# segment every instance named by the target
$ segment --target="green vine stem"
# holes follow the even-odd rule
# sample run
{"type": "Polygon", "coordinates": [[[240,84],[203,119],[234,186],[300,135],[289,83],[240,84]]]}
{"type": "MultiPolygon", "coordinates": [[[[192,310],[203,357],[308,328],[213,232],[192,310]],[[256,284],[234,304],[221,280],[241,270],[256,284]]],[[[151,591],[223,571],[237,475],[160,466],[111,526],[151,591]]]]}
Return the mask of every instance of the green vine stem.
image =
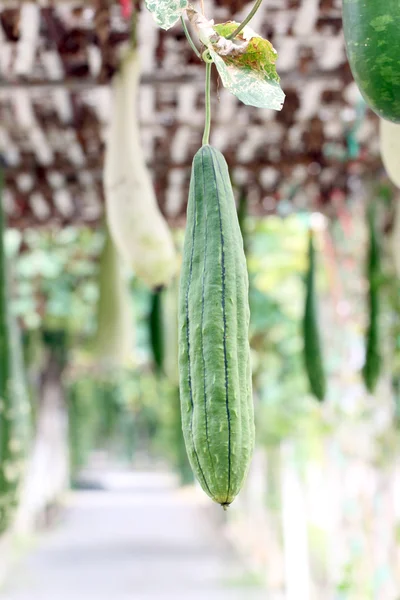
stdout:
{"type": "Polygon", "coordinates": [[[236,37],[250,21],[254,16],[259,8],[262,2],[262,0],[256,0],[256,1],[252,9],[248,15],[243,21],[234,31],[234,32],[227,36],[227,39],[232,39],[236,37]]]}
{"type": "Polygon", "coordinates": [[[205,125],[203,137],[202,141],[202,145],[205,145],[209,144],[209,140],[211,123],[211,69],[213,61],[208,50],[205,50],[202,55],[202,57],[206,64],[205,91],[205,125]]]}
{"type": "Polygon", "coordinates": [[[181,23],[186,37],[191,47],[197,56],[197,57],[201,59],[202,58],[200,53],[193,41],[188,30],[184,17],[181,14],[180,20],[181,18],[181,23]]]}

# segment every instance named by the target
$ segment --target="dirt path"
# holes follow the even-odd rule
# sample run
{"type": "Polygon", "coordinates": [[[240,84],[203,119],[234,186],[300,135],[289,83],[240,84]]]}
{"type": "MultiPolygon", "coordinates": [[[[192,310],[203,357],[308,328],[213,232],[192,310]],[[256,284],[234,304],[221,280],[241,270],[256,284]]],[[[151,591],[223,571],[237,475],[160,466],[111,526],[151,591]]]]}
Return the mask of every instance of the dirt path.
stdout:
{"type": "Polygon", "coordinates": [[[0,594],[1,600],[265,600],[266,596],[259,588],[243,588],[243,570],[218,533],[218,515],[202,495],[178,490],[169,475],[151,474],[107,473],[92,479],[100,489],[73,492],[68,500],[67,509],[56,527],[41,536],[32,551],[26,555],[14,569],[7,584],[0,594]]]}

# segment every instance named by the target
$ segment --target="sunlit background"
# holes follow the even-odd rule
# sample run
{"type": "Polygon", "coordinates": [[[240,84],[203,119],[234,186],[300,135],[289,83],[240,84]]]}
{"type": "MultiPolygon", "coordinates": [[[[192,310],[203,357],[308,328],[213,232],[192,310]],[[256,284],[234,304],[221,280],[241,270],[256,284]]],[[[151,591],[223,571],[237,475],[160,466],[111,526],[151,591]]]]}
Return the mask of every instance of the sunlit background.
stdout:
{"type": "MultiPolygon", "coordinates": [[[[278,53],[277,68],[286,100],[281,112],[245,106],[224,88],[213,70],[211,143],[225,155],[239,209],[250,283],[250,335],[257,444],[245,487],[226,512],[206,496],[195,481],[186,454],[181,425],[179,398],[177,303],[191,161],[200,144],[204,125],[204,66],[191,49],[179,24],[166,31],[159,29],[142,2],[114,0],[23,2],[0,0],[0,150],[3,184],[1,193],[7,227],[3,240],[10,278],[1,282],[0,309],[17,315],[23,354],[16,362],[17,381],[28,388],[6,404],[0,400],[0,599],[18,600],[400,600],[400,472],[398,467],[400,408],[400,230],[398,192],[385,173],[380,156],[378,117],[367,108],[353,81],[344,50],[340,0],[264,0],[250,26],[272,42],[278,53]],[[136,221],[128,245],[141,227],[150,231],[150,249],[138,246],[135,269],[112,241],[105,221],[103,167],[110,120],[120,108],[112,94],[112,78],[133,33],[139,47],[141,78],[130,99],[141,129],[126,127],[136,155],[147,162],[160,212],[147,196],[135,196],[136,221]],[[304,365],[304,322],[309,228],[314,229],[316,293],[315,300],[327,394],[322,402],[313,395],[304,365]],[[367,385],[365,363],[372,320],[380,365],[372,387],[367,385]],[[380,253],[379,273],[371,276],[371,226],[366,215],[369,206],[380,253]],[[379,279],[378,309],[371,311],[370,291],[379,279]],[[156,260],[167,261],[155,276],[150,265],[156,260]],[[17,482],[11,501],[7,486],[17,482]]],[[[204,0],[206,15],[220,22],[233,18],[240,23],[252,6],[242,0],[204,0]]],[[[0,379],[7,373],[4,339],[0,338],[0,379]]]]}

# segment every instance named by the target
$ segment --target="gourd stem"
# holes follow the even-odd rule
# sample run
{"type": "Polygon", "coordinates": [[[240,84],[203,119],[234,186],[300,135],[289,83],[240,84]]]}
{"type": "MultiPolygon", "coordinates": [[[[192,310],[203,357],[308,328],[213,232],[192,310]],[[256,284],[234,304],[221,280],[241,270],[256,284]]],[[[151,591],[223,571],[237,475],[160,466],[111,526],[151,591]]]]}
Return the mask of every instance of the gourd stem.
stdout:
{"type": "Polygon", "coordinates": [[[254,16],[259,8],[262,2],[262,0],[256,0],[256,1],[252,9],[248,15],[238,27],[231,34],[227,36],[227,39],[232,39],[236,37],[250,21],[254,16]]]}
{"type": "Polygon", "coordinates": [[[199,51],[195,45],[193,41],[187,28],[187,25],[182,15],[181,17],[181,23],[186,37],[191,47],[195,53],[197,57],[201,59],[201,55],[199,51]]]}
{"type": "Polygon", "coordinates": [[[206,60],[206,69],[205,92],[205,125],[203,137],[202,141],[202,145],[206,145],[209,144],[210,129],[211,123],[211,70],[212,62],[206,60]]]}

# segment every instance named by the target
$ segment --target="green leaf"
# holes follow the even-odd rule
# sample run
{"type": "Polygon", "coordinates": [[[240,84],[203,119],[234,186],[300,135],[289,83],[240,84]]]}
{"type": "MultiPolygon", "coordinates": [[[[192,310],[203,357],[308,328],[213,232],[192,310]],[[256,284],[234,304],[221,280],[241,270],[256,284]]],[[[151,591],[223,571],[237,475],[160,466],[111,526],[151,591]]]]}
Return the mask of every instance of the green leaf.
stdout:
{"type": "MultiPolygon", "coordinates": [[[[276,51],[270,42],[254,33],[249,27],[245,27],[243,31],[235,38],[235,42],[239,41],[244,43],[248,42],[244,52],[232,58],[228,54],[224,59],[228,64],[232,63],[238,66],[246,67],[254,71],[259,72],[262,76],[279,83],[280,79],[276,71],[275,64],[278,56],[276,51]]],[[[233,33],[239,24],[235,22],[229,22],[214,26],[214,30],[221,36],[225,38],[229,35],[233,33]]]]}
{"type": "Polygon", "coordinates": [[[243,103],[261,108],[267,108],[281,111],[285,96],[280,86],[280,79],[276,71],[275,63],[278,55],[270,42],[257,35],[249,27],[245,27],[239,35],[233,40],[229,40],[225,37],[234,32],[239,24],[234,22],[228,22],[212,27],[217,35],[210,37],[208,45],[212,57],[215,63],[224,86],[232,93],[238,97],[243,103]]]}
{"type": "Polygon", "coordinates": [[[163,29],[167,30],[173,26],[178,21],[182,14],[183,10],[187,8],[188,4],[187,0],[145,0],[146,7],[152,14],[157,24],[163,29]]]}
{"type": "Polygon", "coordinates": [[[235,95],[245,104],[261,108],[267,108],[281,111],[285,96],[279,84],[273,81],[261,77],[257,72],[230,64],[228,66],[220,56],[210,49],[210,53],[215,63],[223,84],[229,91],[235,95]]]}

